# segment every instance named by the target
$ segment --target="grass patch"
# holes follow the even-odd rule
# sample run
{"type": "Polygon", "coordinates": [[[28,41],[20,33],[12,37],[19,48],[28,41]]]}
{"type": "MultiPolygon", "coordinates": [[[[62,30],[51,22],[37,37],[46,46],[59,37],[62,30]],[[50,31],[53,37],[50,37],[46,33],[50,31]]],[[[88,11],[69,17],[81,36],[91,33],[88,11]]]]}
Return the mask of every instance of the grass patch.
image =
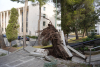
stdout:
{"type": "Polygon", "coordinates": [[[7,54],[3,53],[0,55],[1,58],[1,56],[5,56],[7,54]]]}
{"type": "Polygon", "coordinates": [[[52,47],[52,45],[49,45],[45,46],[32,46],[35,48],[43,48],[52,47]]]}
{"type": "MultiPolygon", "coordinates": [[[[32,46],[35,48],[45,48],[52,47],[52,45],[49,45],[45,46],[32,46]]],[[[22,47],[15,47],[18,49],[24,48],[22,47]]]]}
{"type": "Polygon", "coordinates": [[[18,49],[24,48],[22,47],[15,47],[18,49]]]}
{"type": "Polygon", "coordinates": [[[97,38],[100,38],[100,35],[96,35],[97,38]]]}
{"type": "MultiPolygon", "coordinates": [[[[76,37],[72,38],[73,39],[68,39],[68,43],[74,43],[83,42],[83,39],[87,38],[87,36],[83,37],[78,37],[80,38],[76,40],[76,37]]],[[[96,38],[100,38],[100,35],[96,35],[96,38]]]]}
{"type": "Polygon", "coordinates": [[[80,38],[76,40],[76,37],[73,38],[68,40],[68,43],[74,43],[83,42],[83,39],[87,37],[86,35],[86,37],[82,38],[84,37],[78,37],[80,38]]]}

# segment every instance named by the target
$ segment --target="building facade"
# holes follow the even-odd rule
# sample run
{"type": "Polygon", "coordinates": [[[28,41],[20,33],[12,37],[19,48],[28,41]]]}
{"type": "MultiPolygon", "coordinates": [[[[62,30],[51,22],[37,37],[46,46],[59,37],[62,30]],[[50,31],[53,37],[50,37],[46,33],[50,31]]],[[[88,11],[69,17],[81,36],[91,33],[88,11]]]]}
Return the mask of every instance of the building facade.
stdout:
{"type": "MultiPolygon", "coordinates": [[[[38,29],[38,25],[39,13],[39,5],[37,4],[31,4],[33,5],[29,5],[27,10],[26,25],[26,35],[32,35],[30,36],[37,35],[37,33],[36,33],[38,29]]],[[[42,6],[41,9],[41,16],[42,16],[44,17],[41,17],[40,28],[42,31],[44,27],[45,28],[46,28],[49,22],[49,21],[44,18],[45,17],[51,20],[52,23],[55,27],[55,15],[54,17],[55,13],[54,14],[55,7],[52,6],[48,4],[46,4],[42,6]]],[[[10,18],[10,10],[8,10],[0,12],[0,23],[2,30],[2,34],[5,34],[6,33],[6,29],[10,18]]],[[[19,33],[18,34],[19,36],[23,36],[23,12],[24,8],[22,7],[18,8],[16,8],[18,11],[19,16],[18,19],[19,28],[18,31],[19,33]]]]}

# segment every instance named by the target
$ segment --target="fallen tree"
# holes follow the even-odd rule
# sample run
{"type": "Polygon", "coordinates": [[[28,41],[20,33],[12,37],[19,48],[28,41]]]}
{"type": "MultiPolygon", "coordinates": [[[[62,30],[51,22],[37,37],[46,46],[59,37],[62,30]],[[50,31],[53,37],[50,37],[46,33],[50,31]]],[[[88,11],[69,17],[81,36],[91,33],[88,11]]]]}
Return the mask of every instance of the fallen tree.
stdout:
{"type": "Polygon", "coordinates": [[[51,24],[49,23],[47,28],[43,29],[41,32],[41,39],[47,41],[51,41],[53,46],[52,54],[53,52],[56,57],[60,57],[64,59],[68,59],[69,57],[67,53],[63,47],[62,44],[63,46],[62,40],[61,42],[61,37],[59,33],[56,28],[52,25],[52,22],[51,24]]]}

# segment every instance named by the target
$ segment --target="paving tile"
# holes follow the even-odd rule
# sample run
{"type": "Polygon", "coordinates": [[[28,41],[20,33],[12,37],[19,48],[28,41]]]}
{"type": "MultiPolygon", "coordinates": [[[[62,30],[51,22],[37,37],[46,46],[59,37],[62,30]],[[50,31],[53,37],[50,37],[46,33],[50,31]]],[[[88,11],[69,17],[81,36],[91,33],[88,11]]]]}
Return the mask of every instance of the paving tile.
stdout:
{"type": "Polygon", "coordinates": [[[30,46],[26,46],[28,47],[23,48],[30,53],[31,52],[35,51],[37,49],[30,46]]]}
{"type": "Polygon", "coordinates": [[[23,62],[23,61],[18,60],[18,61],[13,62],[8,64],[10,66],[14,66],[19,64],[23,62]]]}
{"type": "Polygon", "coordinates": [[[33,56],[28,56],[22,59],[20,60],[27,61],[34,58],[33,56]]]}
{"type": "Polygon", "coordinates": [[[0,66],[1,67],[10,67],[6,65],[1,65],[3,66],[0,66]]]}

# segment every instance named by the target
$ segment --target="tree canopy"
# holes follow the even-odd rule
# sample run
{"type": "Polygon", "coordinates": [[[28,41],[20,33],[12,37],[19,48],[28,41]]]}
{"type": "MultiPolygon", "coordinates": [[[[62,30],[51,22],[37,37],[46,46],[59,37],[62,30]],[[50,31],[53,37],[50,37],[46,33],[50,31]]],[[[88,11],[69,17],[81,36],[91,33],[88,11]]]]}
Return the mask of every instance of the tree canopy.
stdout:
{"type": "Polygon", "coordinates": [[[6,30],[6,33],[8,41],[10,42],[16,39],[18,35],[18,30],[17,30],[19,26],[17,22],[19,14],[18,16],[18,12],[17,9],[13,8],[12,7],[11,12],[9,23],[6,30]]]}
{"type": "MultiPolygon", "coordinates": [[[[94,0],[62,0],[64,1],[60,0],[57,0],[58,2],[57,1],[58,7],[62,8],[61,9],[61,24],[62,30],[63,30],[65,34],[69,34],[70,32],[75,31],[76,35],[77,35],[78,30],[79,30],[83,29],[85,33],[87,31],[83,28],[87,28],[87,29],[91,27],[91,26],[95,26],[93,25],[97,22],[98,18],[98,12],[97,14],[95,10],[94,12],[94,0]]],[[[55,3],[57,2],[54,0],[54,4],[55,3]]]]}

